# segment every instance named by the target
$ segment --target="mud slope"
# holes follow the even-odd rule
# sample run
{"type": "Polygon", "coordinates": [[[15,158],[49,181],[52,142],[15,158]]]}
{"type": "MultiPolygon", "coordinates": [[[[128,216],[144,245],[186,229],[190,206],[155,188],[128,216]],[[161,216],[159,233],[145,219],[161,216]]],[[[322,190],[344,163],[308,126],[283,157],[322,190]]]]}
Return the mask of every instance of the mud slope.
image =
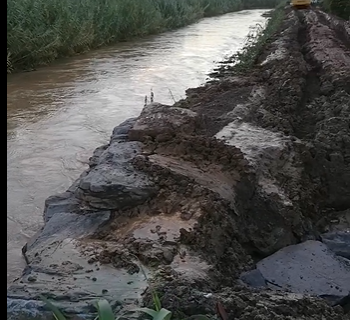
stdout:
{"type": "Polygon", "coordinates": [[[206,314],[217,320],[218,312],[223,319],[252,320],[290,320],[349,319],[350,263],[350,48],[349,23],[330,17],[322,11],[288,11],[282,27],[268,42],[251,73],[236,76],[225,63],[218,71],[221,79],[187,91],[187,99],[172,106],[153,104],[146,106],[137,119],[130,119],[115,129],[108,145],[98,148],[90,161],[90,167],[66,193],[48,199],[45,214],[46,225],[41,233],[29,243],[25,253],[29,264],[22,277],[8,291],[8,319],[45,319],[39,294],[54,297],[60,307],[82,319],[89,318],[92,300],[104,296],[119,310],[125,311],[131,304],[150,303],[150,289],[157,288],[164,307],[170,308],[181,319],[194,314],[206,314]],[[150,278],[145,282],[140,265],[150,278]]]}

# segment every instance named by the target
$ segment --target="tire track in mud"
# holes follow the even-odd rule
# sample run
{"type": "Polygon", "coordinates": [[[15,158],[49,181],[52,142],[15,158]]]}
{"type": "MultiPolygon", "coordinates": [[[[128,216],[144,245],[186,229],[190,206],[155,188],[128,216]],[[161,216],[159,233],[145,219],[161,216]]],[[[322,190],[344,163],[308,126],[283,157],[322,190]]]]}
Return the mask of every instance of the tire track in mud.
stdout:
{"type": "Polygon", "coordinates": [[[321,68],[308,54],[306,47],[306,45],[309,41],[308,29],[304,10],[296,12],[300,25],[298,32],[298,42],[300,47],[300,51],[305,62],[307,67],[308,71],[305,77],[305,83],[302,97],[298,107],[297,107],[296,111],[300,120],[299,125],[295,129],[295,135],[300,139],[307,137],[311,138],[309,133],[314,133],[315,129],[316,121],[311,112],[308,110],[307,105],[315,98],[319,95],[320,89],[320,83],[319,76],[321,68]]]}
{"type": "Polygon", "coordinates": [[[319,20],[322,24],[326,25],[332,29],[337,35],[337,39],[345,46],[345,49],[350,48],[350,21],[346,21],[342,24],[332,21],[332,17],[328,14],[322,11],[318,10],[315,10],[316,14],[319,20]]]}
{"type": "MultiPolygon", "coordinates": [[[[300,51],[307,66],[308,71],[305,77],[305,84],[303,92],[303,96],[297,110],[300,121],[295,131],[295,135],[301,139],[307,138],[308,140],[314,138],[315,134],[315,127],[318,121],[312,109],[307,106],[320,96],[331,96],[337,88],[332,87],[332,81],[327,82],[326,87],[323,84],[323,78],[327,77],[327,63],[316,58],[312,51],[314,46],[309,44],[314,40],[311,34],[313,28],[324,28],[325,31],[324,38],[330,40],[324,42],[325,49],[331,50],[333,45],[339,53],[338,54],[340,60],[348,60],[350,66],[350,49],[350,41],[349,34],[346,32],[345,25],[332,20],[330,16],[323,12],[318,10],[304,10],[296,12],[300,25],[298,36],[298,40],[300,47],[300,51]]],[[[348,77],[349,81],[343,81],[341,87],[348,93],[350,93],[350,77],[348,77]]],[[[329,58],[334,61],[327,53],[325,58],[329,58]]]]}
{"type": "Polygon", "coordinates": [[[350,122],[349,108],[350,100],[350,56],[349,35],[346,22],[342,21],[317,10],[296,12],[300,25],[298,36],[300,50],[307,67],[307,73],[304,77],[305,81],[302,98],[297,109],[297,126],[295,126],[295,135],[300,139],[310,142],[312,146],[309,150],[314,164],[312,169],[309,165],[305,167],[309,180],[314,182],[316,188],[315,193],[324,196],[319,199],[319,203],[324,203],[320,206],[336,209],[340,211],[350,208],[350,204],[344,196],[348,187],[346,182],[341,175],[342,170],[345,176],[349,175],[349,165],[350,161],[349,152],[349,125],[345,124],[350,122]],[[337,185],[333,177],[335,174],[339,176],[337,185]],[[315,184],[316,175],[319,181],[315,184]]]}

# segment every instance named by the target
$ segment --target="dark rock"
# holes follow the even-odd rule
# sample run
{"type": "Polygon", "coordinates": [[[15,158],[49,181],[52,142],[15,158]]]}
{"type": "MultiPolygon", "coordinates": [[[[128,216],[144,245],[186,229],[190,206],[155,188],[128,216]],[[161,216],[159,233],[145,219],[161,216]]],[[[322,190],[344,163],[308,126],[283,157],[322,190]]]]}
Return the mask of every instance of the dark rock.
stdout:
{"type": "Polygon", "coordinates": [[[56,195],[50,196],[50,197],[46,199],[45,203],[44,216],[44,222],[47,223],[56,213],[63,212],[74,212],[77,208],[77,206],[79,206],[80,201],[76,198],[74,196],[71,192],[67,192],[56,195]]]}
{"type": "MultiPolygon", "coordinates": [[[[87,281],[80,276],[85,265],[85,261],[77,250],[78,248],[77,239],[83,236],[88,236],[92,234],[102,225],[109,220],[110,215],[109,212],[102,212],[83,215],[57,211],[47,222],[42,231],[27,247],[27,255],[31,264],[24,271],[21,280],[9,287],[7,294],[8,300],[8,319],[36,319],[40,314],[40,319],[46,319],[44,314],[40,295],[59,297],[60,302],[59,306],[65,309],[69,306],[74,294],[78,294],[79,301],[87,301],[92,298],[87,299],[86,290],[98,293],[102,292],[96,288],[88,288],[87,281]],[[73,277],[77,277],[79,281],[75,281],[73,286],[73,277]],[[71,288],[71,292],[67,293],[71,288]]],[[[86,311],[86,303],[80,302],[74,308],[73,313],[77,314],[86,311]]]]}
{"type": "Polygon", "coordinates": [[[132,207],[142,203],[151,197],[155,194],[155,189],[152,183],[148,179],[146,175],[140,172],[136,172],[131,163],[131,161],[137,154],[141,152],[141,144],[137,142],[112,142],[109,146],[100,156],[96,165],[88,171],[86,176],[81,178],[79,182],[79,186],[75,193],[76,197],[87,202],[92,208],[107,209],[118,209],[132,207]]]}
{"type": "Polygon", "coordinates": [[[96,149],[93,156],[90,159],[90,167],[76,182],[68,191],[74,192],[75,199],[66,201],[62,200],[60,205],[70,205],[70,201],[75,201],[82,200],[87,203],[93,208],[102,209],[119,209],[132,207],[142,203],[155,194],[155,188],[146,175],[135,170],[131,162],[135,156],[141,153],[141,148],[142,144],[138,142],[126,142],[130,128],[134,125],[136,119],[129,119],[118,126],[114,128],[109,145],[103,146],[96,149]]]}
{"type": "Polygon", "coordinates": [[[145,175],[137,173],[130,162],[140,149],[140,143],[125,141],[128,131],[133,124],[133,120],[128,120],[121,125],[115,128],[109,145],[97,148],[90,160],[90,169],[83,173],[78,180],[74,182],[67,192],[46,199],[44,217],[45,226],[30,240],[23,251],[27,259],[28,265],[23,272],[22,277],[7,290],[7,320],[52,320],[51,312],[45,312],[40,296],[53,297],[55,305],[78,320],[93,319],[96,311],[93,305],[99,297],[107,299],[115,307],[123,300],[137,301],[147,286],[147,282],[140,273],[130,274],[122,268],[116,269],[101,265],[86,276],[86,271],[91,269],[91,257],[101,244],[97,241],[89,240],[90,246],[87,256],[84,250],[85,243],[80,239],[93,236],[110,220],[110,210],[97,210],[93,207],[104,208],[117,208],[125,206],[133,206],[143,202],[154,192],[154,188],[145,175]],[[135,287],[126,284],[131,282],[135,283],[135,287]]]}
{"type": "Polygon", "coordinates": [[[258,288],[259,287],[265,287],[267,286],[266,279],[262,276],[261,272],[257,269],[251,271],[245,272],[241,275],[240,279],[245,283],[252,287],[258,288]]]}
{"type": "Polygon", "coordinates": [[[339,301],[334,304],[334,306],[340,306],[344,309],[344,313],[350,313],[350,292],[348,295],[343,298],[339,301]]]}
{"type": "Polygon", "coordinates": [[[89,160],[89,164],[90,168],[94,167],[99,163],[100,157],[103,153],[108,147],[108,145],[104,145],[99,147],[94,150],[93,155],[89,160]]]}
{"type": "Polygon", "coordinates": [[[30,276],[27,278],[28,282],[35,282],[37,279],[37,277],[35,276],[30,276]]]}
{"type": "Polygon", "coordinates": [[[111,138],[111,142],[117,141],[120,140],[127,140],[130,129],[133,127],[136,122],[137,118],[131,118],[126,120],[119,125],[114,128],[111,138]]]}
{"type": "Polygon", "coordinates": [[[336,255],[341,256],[345,258],[350,260],[350,231],[338,231],[334,232],[331,232],[321,235],[322,241],[325,245],[326,244],[329,249],[333,251],[336,255]]]}
{"type": "Polygon", "coordinates": [[[156,138],[159,134],[163,137],[173,133],[177,129],[181,127],[181,131],[193,131],[194,128],[193,123],[196,113],[192,111],[183,108],[167,106],[158,103],[154,103],[146,106],[143,110],[140,116],[133,127],[129,132],[129,136],[130,140],[145,141],[146,137],[156,138]]]}
{"type": "Polygon", "coordinates": [[[298,293],[315,295],[326,299],[334,303],[345,297],[350,292],[350,263],[344,259],[340,259],[322,243],[318,241],[309,240],[303,243],[286,247],[257,263],[257,269],[247,274],[243,274],[241,279],[251,286],[260,287],[263,282],[262,278],[276,290],[276,286],[282,290],[298,293]]]}

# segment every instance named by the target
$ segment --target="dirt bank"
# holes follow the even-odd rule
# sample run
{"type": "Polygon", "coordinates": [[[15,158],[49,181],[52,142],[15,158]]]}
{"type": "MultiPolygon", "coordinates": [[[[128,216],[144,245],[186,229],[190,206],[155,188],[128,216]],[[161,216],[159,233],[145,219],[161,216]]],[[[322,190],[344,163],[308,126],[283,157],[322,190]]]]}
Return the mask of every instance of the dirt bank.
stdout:
{"type": "MultiPolygon", "coordinates": [[[[141,299],[148,304],[150,288],[157,288],[164,307],[173,310],[178,317],[204,313],[216,319],[219,310],[225,309],[228,316],[221,319],[311,319],[349,319],[347,295],[350,290],[349,234],[350,228],[350,59],[349,23],[332,18],[320,11],[293,11],[288,13],[279,31],[270,39],[251,72],[243,75],[233,73],[229,62],[218,69],[216,75],[221,79],[187,91],[188,98],[172,106],[152,104],[145,107],[139,118],[130,120],[115,129],[110,144],[97,149],[90,162],[90,169],[63,195],[49,199],[45,215],[47,223],[42,234],[28,246],[29,271],[7,292],[11,307],[21,305],[31,309],[23,301],[35,301],[40,293],[47,292],[47,274],[60,271],[56,285],[50,292],[66,309],[76,314],[86,313],[87,309],[81,305],[90,301],[85,292],[109,292],[108,285],[119,286],[112,278],[116,274],[109,270],[125,270],[121,277],[127,282],[127,274],[137,282],[141,263],[149,275],[148,290],[137,296],[127,296],[134,302],[141,299]],[[67,238],[79,239],[75,248],[84,257],[77,262],[67,246],[51,251],[47,249],[54,243],[64,244],[67,238]],[[76,234],[76,228],[84,223],[89,226],[88,231],[76,234]],[[62,256],[79,265],[68,270],[62,256]],[[57,227],[63,216],[73,220],[64,223],[57,227]],[[242,274],[254,280],[247,285],[242,274]],[[294,271],[286,277],[284,267],[294,271]],[[92,280],[86,285],[86,271],[92,280]],[[263,284],[254,286],[259,279],[263,284]],[[304,275],[307,279],[299,284],[304,275]]],[[[125,301],[120,293],[103,295],[113,301],[125,301]]],[[[125,289],[125,283],[121,283],[124,290],[144,289],[144,282],[136,288],[125,289]]]]}

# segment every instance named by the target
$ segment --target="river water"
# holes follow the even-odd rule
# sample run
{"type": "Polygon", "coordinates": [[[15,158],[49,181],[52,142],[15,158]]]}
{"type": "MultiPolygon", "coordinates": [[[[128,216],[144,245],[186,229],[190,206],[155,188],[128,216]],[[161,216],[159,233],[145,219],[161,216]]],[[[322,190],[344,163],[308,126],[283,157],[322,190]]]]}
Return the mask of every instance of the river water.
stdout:
{"type": "Polygon", "coordinates": [[[34,72],[9,75],[7,82],[7,279],[8,284],[21,274],[24,264],[20,248],[42,227],[42,215],[45,199],[49,196],[66,190],[87,166],[87,161],[95,148],[107,142],[114,126],[127,118],[137,116],[143,108],[145,95],[150,95],[150,90],[154,91],[155,101],[170,104],[185,96],[185,90],[190,87],[195,87],[205,82],[208,73],[215,67],[217,62],[241,48],[248,33],[257,23],[264,24],[267,20],[261,15],[267,10],[250,10],[204,19],[197,23],[178,30],[125,43],[95,51],[73,58],[65,59],[34,72]]]}

